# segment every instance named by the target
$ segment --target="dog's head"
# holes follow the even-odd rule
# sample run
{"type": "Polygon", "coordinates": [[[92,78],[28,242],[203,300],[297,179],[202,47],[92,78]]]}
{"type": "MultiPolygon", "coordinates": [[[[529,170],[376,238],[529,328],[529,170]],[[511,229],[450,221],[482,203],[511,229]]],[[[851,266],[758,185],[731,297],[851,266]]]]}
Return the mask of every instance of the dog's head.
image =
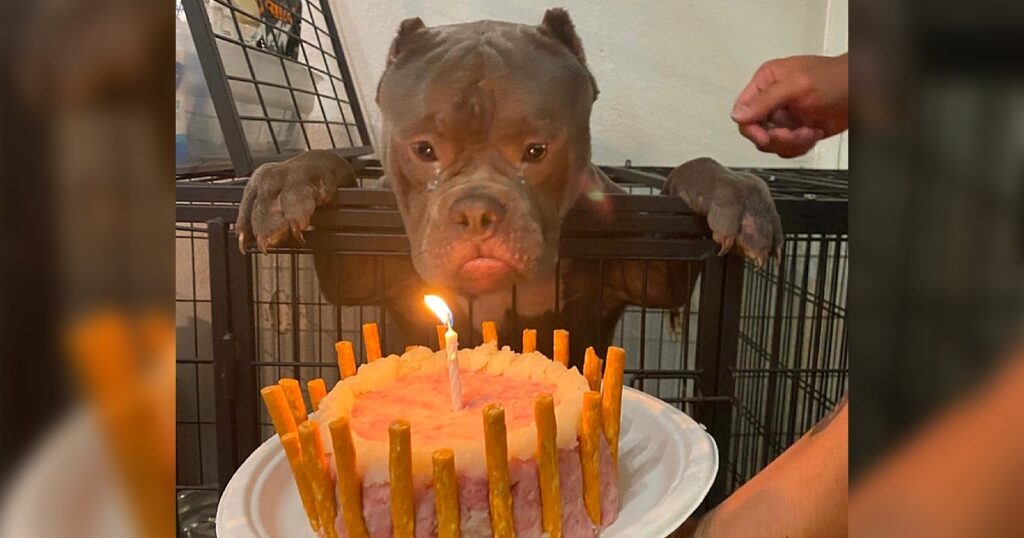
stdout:
{"type": "Polygon", "coordinates": [[[591,179],[589,120],[597,89],[585,63],[583,48],[566,11],[552,8],[537,26],[488,21],[427,28],[419,18],[404,20],[392,44],[377,95],[384,122],[383,163],[398,202],[412,246],[414,266],[427,283],[445,286],[469,294],[484,294],[518,281],[535,281],[551,274],[556,263],[561,220],[591,179]]]}

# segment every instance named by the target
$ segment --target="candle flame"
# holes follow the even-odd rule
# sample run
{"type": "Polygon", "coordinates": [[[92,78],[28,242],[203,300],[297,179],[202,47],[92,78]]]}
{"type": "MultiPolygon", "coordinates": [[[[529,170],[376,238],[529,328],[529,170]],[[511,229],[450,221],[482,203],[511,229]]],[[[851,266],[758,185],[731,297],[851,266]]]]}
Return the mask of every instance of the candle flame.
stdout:
{"type": "Polygon", "coordinates": [[[453,324],[453,316],[451,311],[443,299],[436,295],[424,295],[424,301],[428,308],[449,328],[451,328],[453,324]]]}

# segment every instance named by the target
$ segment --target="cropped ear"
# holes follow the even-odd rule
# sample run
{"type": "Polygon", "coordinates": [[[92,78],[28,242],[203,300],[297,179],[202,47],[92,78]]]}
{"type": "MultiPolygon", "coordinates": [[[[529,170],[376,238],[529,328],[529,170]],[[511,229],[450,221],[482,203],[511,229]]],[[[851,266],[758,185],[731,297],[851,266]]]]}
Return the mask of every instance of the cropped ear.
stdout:
{"type": "Polygon", "coordinates": [[[410,37],[417,32],[426,28],[422,20],[418,17],[414,17],[403,20],[400,24],[397,34],[390,47],[387,59],[387,66],[389,66],[398,58],[408,45],[410,37]]]}
{"type": "Polygon", "coordinates": [[[575,56],[587,71],[593,91],[593,100],[596,101],[599,91],[595,79],[586,64],[586,60],[581,41],[577,34],[573,23],[567,11],[562,8],[553,8],[546,11],[540,27],[541,32],[546,34],[565,45],[570,52],[575,56]]]}
{"type": "Polygon", "coordinates": [[[546,11],[540,27],[547,30],[551,36],[562,43],[579,59],[581,63],[586,64],[585,56],[581,41],[576,33],[574,25],[567,11],[562,8],[553,8],[546,11]]]}

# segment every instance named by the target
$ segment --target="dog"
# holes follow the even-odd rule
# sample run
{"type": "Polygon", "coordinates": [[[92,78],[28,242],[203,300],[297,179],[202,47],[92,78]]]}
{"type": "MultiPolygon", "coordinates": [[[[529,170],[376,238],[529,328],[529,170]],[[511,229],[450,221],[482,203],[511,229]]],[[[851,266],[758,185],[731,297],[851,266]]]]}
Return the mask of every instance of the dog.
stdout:
{"type": "MultiPolygon", "coordinates": [[[[437,322],[421,303],[426,290],[445,296],[459,320],[496,320],[503,342],[518,341],[513,328],[538,328],[538,349],[550,350],[553,328],[570,329],[572,365],[582,363],[584,345],[606,346],[626,305],[643,303],[656,308],[678,308],[688,301],[702,264],[682,262],[649,262],[645,279],[641,262],[607,261],[600,267],[573,259],[557,263],[562,219],[579,200],[622,190],[591,162],[590,115],[599,90],[587,64],[582,45],[567,11],[551,8],[538,26],[491,21],[427,27],[419,17],[402,21],[390,48],[376,97],[383,119],[381,158],[387,184],[393,190],[412,249],[411,260],[316,253],[315,266],[321,288],[328,301],[344,305],[377,304],[383,299],[390,319],[396,320],[403,335],[388,340],[411,343],[437,322]],[[556,286],[556,266],[562,275],[556,286]],[[469,319],[470,297],[474,311],[469,319]]],[[[292,236],[300,240],[316,207],[326,204],[337,189],[358,186],[350,163],[328,151],[313,151],[256,169],[246,187],[235,228],[243,251],[253,241],[263,250],[292,236]]],[[[669,174],[664,193],[682,198],[697,214],[704,215],[722,254],[735,249],[760,263],[779,254],[783,239],[779,217],[765,183],[753,175],[730,171],[708,157],[684,163],[669,174]]]]}

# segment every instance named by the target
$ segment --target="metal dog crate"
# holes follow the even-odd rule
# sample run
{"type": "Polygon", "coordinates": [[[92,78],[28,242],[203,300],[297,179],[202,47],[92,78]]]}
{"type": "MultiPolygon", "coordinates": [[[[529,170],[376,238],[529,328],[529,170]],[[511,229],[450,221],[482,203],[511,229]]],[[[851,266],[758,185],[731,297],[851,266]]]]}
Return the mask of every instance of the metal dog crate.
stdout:
{"type": "MultiPolygon", "coordinates": [[[[259,401],[258,388],[287,375],[304,381],[321,376],[331,387],[338,378],[333,345],[339,338],[356,342],[362,358],[360,324],[377,320],[388,352],[399,352],[407,342],[397,342],[383,306],[334,306],[322,298],[313,266],[313,251],[382,257],[408,256],[408,246],[391,192],[378,188],[379,163],[364,158],[372,148],[327,0],[302,0],[298,56],[290,59],[244,43],[239,20],[253,17],[228,0],[181,0],[227,153],[220,165],[179,167],[177,178],[177,468],[179,536],[211,536],[217,496],[239,464],[273,431],[259,401]],[[256,166],[316,147],[328,147],[355,163],[362,188],[339,190],[331,207],[317,211],[306,244],[288,243],[266,255],[239,253],[232,225],[247,177],[256,166]],[[222,32],[210,20],[218,10],[222,32]],[[227,57],[245,60],[232,68],[227,57]]],[[[585,207],[573,211],[564,224],[561,257],[602,266],[610,260],[693,260],[702,271],[689,302],[676,312],[636,305],[626,309],[610,342],[627,349],[627,383],[679,407],[707,426],[720,447],[720,472],[706,505],[714,505],[760,470],[835,405],[846,388],[847,175],[845,171],[749,169],[768,183],[781,215],[786,238],[781,262],[760,268],[736,256],[718,257],[703,219],[691,214],[679,199],[658,195],[669,168],[627,166],[603,168],[631,194],[613,196],[614,216],[610,224],[597,226],[585,207]]],[[[426,327],[416,343],[433,343],[433,327],[426,327]]]]}

